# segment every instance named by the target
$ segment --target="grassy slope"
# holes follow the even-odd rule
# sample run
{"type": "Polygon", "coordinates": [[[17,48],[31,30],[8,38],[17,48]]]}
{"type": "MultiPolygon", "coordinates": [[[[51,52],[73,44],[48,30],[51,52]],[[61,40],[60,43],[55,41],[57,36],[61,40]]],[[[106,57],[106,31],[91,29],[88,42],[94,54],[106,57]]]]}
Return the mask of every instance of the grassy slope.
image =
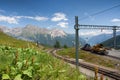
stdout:
{"type": "MultiPolygon", "coordinates": [[[[118,62],[113,60],[107,59],[102,56],[97,55],[93,54],[90,53],[82,50],[79,51],[80,55],[79,53],[79,58],[85,60],[87,62],[93,63],[99,65],[105,66],[106,67],[115,68],[115,64],[119,63],[120,65],[120,61],[118,62]]],[[[73,48],[67,48],[69,49],[64,49],[60,51],[57,52],[58,54],[64,56],[68,57],[75,58],[75,49],[73,48]]],[[[120,71],[120,68],[119,69],[120,71]]]]}
{"type": "Polygon", "coordinates": [[[0,31],[0,45],[4,45],[13,47],[22,48],[29,48],[27,47],[32,48],[33,48],[38,50],[42,48],[42,46],[38,46],[40,47],[38,48],[35,43],[31,42],[28,42],[23,40],[19,40],[10,36],[9,36],[6,34],[0,31]]]}
{"type": "MultiPolygon", "coordinates": [[[[73,69],[63,62],[63,61],[61,61],[52,57],[52,56],[44,53],[44,52],[39,51],[40,54],[39,54],[39,56],[36,55],[35,59],[38,59],[39,65],[40,65],[40,68],[37,68],[43,71],[43,72],[42,72],[43,74],[40,73],[37,73],[38,75],[43,75],[41,76],[41,80],[45,80],[46,78],[50,80],[56,80],[56,79],[61,79],[62,80],[63,79],[63,80],[77,80],[80,79],[80,73],[76,71],[75,69],[73,69]],[[43,66],[41,67],[41,66],[43,66]],[[62,79],[61,78],[62,78],[62,79]]],[[[13,50],[16,50],[16,54],[15,53],[12,53],[12,54],[15,54],[15,56],[16,56],[17,53],[19,53],[18,56],[19,57],[19,55],[22,55],[23,56],[23,54],[22,53],[26,54],[24,52],[21,52],[21,48],[23,50],[22,48],[26,48],[26,49],[29,48],[31,52],[31,49],[30,48],[37,50],[40,48],[36,47],[35,43],[24,41],[23,40],[17,40],[17,39],[13,38],[3,33],[3,32],[0,32],[0,46],[3,47],[3,49],[1,49],[1,54],[0,55],[3,55],[1,56],[0,60],[2,62],[6,60],[7,62],[9,62],[9,64],[11,64],[9,61],[12,61],[13,58],[13,62],[15,57],[11,57],[11,58],[6,58],[9,57],[9,56],[4,56],[4,54],[9,54],[10,56],[12,56],[12,55],[10,55],[11,54],[11,50],[12,48],[10,48],[10,50],[4,46],[6,46],[8,47],[8,46],[11,46],[11,47],[17,48],[12,50],[12,52],[13,52],[13,50]],[[20,52],[17,51],[17,50],[20,50],[20,52]],[[11,59],[11,60],[8,60],[8,59],[11,59]],[[4,56],[3,58],[2,56],[4,56]],[[4,60],[4,59],[6,59],[4,60]],[[1,60],[2,60],[2,61],[1,60]]],[[[4,67],[5,70],[2,70],[0,69],[0,77],[2,74],[8,74],[8,75],[11,75],[11,72],[8,71],[8,73],[6,73],[6,70],[10,69],[10,67],[8,67],[6,68],[6,67],[4,67]]],[[[20,75],[22,74],[23,75],[23,73],[20,72],[20,73],[16,73],[16,74],[20,74],[20,75]]],[[[27,58],[29,55],[25,59],[26,59],[26,61],[30,58],[27,58]]],[[[20,61],[18,60],[20,62],[23,62],[24,60],[22,60],[20,61]]],[[[14,78],[15,77],[15,75],[11,77],[14,78]]],[[[14,67],[14,65],[10,65],[14,67]]],[[[29,53],[31,53],[29,52],[29,53]]],[[[31,61],[31,59],[30,60],[31,61]]],[[[1,64],[2,65],[2,63],[1,64]]],[[[16,66],[15,67],[16,68],[16,66]]],[[[33,66],[33,67],[35,67],[33,66]]],[[[27,50],[28,51],[28,50],[27,50]]],[[[34,53],[34,52],[33,52],[34,53]]],[[[31,57],[32,58],[32,57],[31,57]]],[[[21,59],[21,58],[20,58],[21,59]]],[[[4,64],[4,63],[3,63],[4,64]]],[[[6,66],[6,65],[5,65],[6,66]]],[[[9,66],[9,65],[8,65],[9,66]]],[[[27,70],[27,69],[26,69],[27,70]]],[[[11,70],[10,70],[11,71],[11,70]]],[[[37,70],[36,70],[37,71],[37,70]]],[[[23,72],[23,71],[22,71],[23,72]]],[[[34,75],[34,74],[33,74],[34,75]]],[[[16,76],[17,76],[17,75],[16,76]]]]}

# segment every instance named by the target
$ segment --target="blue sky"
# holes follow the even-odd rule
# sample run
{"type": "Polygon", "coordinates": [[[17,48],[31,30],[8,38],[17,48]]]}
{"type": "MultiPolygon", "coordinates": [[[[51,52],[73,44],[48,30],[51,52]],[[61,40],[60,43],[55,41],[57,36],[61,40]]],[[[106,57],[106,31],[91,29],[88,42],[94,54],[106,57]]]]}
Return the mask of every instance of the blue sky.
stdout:
{"type": "MultiPolygon", "coordinates": [[[[76,16],[80,17],[79,18],[79,24],[91,24],[110,25],[119,25],[120,27],[120,6],[105,12],[95,16],[91,16],[91,14],[107,9],[120,4],[120,0],[0,0],[0,25],[6,26],[11,28],[12,27],[23,27],[28,24],[36,25],[37,26],[47,28],[54,28],[56,27],[64,30],[68,33],[74,33],[74,29],[73,27],[75,23],[74,18],[76,16]],[[84,19],[80,19],[85,17],[87,16],[89,18],[84,19]]],[[[91,34],[95,34],[98,32],[90,32],[92,33],[91,34]]],[[[84,34],[82,30],[80,34],[84,34]]],[[[86,33],[86,35],[89,34],[90,34],[90,33],[86,33]]],[[[87,32],[86,30],[85,32],[87,32]]],[[[105,32],[107,32],[106,30],[105,32]]],[[[109,34],[109,31],[108,32],[109,34]]]]}

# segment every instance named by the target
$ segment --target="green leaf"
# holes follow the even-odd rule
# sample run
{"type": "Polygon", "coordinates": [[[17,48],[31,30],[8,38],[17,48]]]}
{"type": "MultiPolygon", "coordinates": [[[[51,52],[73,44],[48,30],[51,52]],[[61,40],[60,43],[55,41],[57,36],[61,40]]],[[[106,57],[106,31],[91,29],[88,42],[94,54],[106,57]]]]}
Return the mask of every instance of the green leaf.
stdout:
{"type": "Polygon", "coordinates": [[[2,74],[2,79],[10,79],[9,75],[7,74],[2,74]]]}
{"type": "Polygon", "coordinates": [[[33,70],[33,67],[31,66],[27,69],[31,71],[33,70]]]}
{"type": "Polygon", "coordinates": [[[33,67],[29,67],[28,69],[23,71],[23,74],[25,74],[30,77],[32,77],[32,71],[33,67]]]}
{"type": "Polygon", "coordinates": [[[15,77],[15,79],[13,80],[24,80],[20,77],[23,75],[19,74],[15,77]]]}
{"type": "Polygon", "coordinates": [[[57,72],[62,73],[63,73],[67,70],[60,70],[57,72]]]}
{"type": "Polygon", "coordinates": [[[10,69],[11,67],[11,73],[9,73],[13,75],[17,74],[17,71],[15,67],[11,66],[10,69]]]}
{"type": "Polygon", "coordinates": [[[32,77],[32,74],[29,70],[25,70],[24,72],[23,70],[23,74],[25,74],[30,77],[32,77]]]}
{"type": "Polygon", "coordinates": [[[81,74],[79,77],[79,79],[84,80],[86,80],[86,76],[81,74]]]}
{"type": "Polygon", "coordinates": [[[53,69],[53,67],[49,64],[47,65],[50,67],[48,68],[53,69]]]}
{"type": "Polygon", "coordinates": [[[17,62],[17,66],[20,70],[22,68],[23,64],[22,62],[17,62]]]}

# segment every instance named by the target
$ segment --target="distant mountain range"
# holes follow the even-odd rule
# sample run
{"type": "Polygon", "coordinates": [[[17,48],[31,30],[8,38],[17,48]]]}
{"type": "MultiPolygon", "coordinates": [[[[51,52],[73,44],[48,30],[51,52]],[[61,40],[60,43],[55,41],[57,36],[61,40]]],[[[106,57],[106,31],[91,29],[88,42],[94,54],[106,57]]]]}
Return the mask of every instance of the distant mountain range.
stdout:
{"type": "MultiPolygon", "coordinates": [[[[57,28],[51,29],[41,28],[37,26],[31,25],[27,25],[24,27],[11,28],[11,29],[4,26],[0,26],[0,28],[1,30],[9,35],[10,35],[19,39],[31,41],[38,42],[40,44],[51,46],[53,46],[55,44],[56,40],[59,41],[62,46],[65,45],[69,46],[73,46],[74,44],[74,40],[75,40],[74,36],[76,36],[72,34],[68,34],[64,32],[64,31],[57,28]]],[[[81,38],[80,37],[80,41],[81,43],[79,44],[83,45],[85,44],[85,40],[81,38]]]]}
{"type": "Polygon", "coordinates": [[[99,34],[101,35],[94,36],[89,39],[88,38],[88,43],[90,43],[92,45],[98,44],[112,37],[112,34],[99,34]]]}
{"type": "MultiPolygon", "coordinates": [[[[88,38],[88,43],[92,44],[90,45],[94,45],[100,43],[101,43],[113,37],[113,34],[99,34],[101,35],[94,36],[89,39],[88,38]]],[[[117,32],[117,35],[120,35],[120,32],[117,32]]]]}
{"type": "MultiPolygon", "coordinates": [[[[65,45],[69,46],[73,46],[75,44],[74,40],[75,42],[75,35],[73,34],[68,34],[66,33],[62,30],[57,28],[51,29],[42,28],[37,26],[31,25],[25,25],[27,26],[23,27],[9,28],[4,26],[0,26],[0,30],[4,31],[3,32],[8,34],[9,35],[19,39],[30,41],[37,42],[44,45],[52,46],[54,45],[56,40],[58,40],[62,46],[65,45]]],[[[94,36],[87,40],[87,44],[88,43],[90,43],[92,45],[99,44],[97,43],[102,43],[102,42],[106,44],[110,42],[111,41],[107,41],[105,40],[110,40],[113,36],[113,34],[102,34],[100,35],[94,36]]],[[[79,37],[81,38],[79,39],[81,43],[79,44],[84,45],[86,42],[83,38],[79,37]]],[[[116,35],[120,35],[120,31],[116,33],[118,34],[116,35]]],[[[110,44],[109,46],[111,46],[110,44]]]]}

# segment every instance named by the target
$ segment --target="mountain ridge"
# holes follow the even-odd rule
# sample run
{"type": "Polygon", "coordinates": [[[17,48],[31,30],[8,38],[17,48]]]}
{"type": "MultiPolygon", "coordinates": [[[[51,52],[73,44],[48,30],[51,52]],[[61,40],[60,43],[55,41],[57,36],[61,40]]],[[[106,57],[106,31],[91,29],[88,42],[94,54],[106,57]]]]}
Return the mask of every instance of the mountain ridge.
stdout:
{"type": "MultiPolygon", "coordinates": [[[[16,38],[26,40],[35,42],[39,42],[40,44],[53,46],[55,43],[57,39],[61,44],[63,47],[63,45],[72,46],[74,45],[73,41],[76,41],[73,39],[75,39],[73,34],[68,34],[66,33],[62,30],[57,28],[51,29],[42,28],[37,26],[31,25],[26,25],[26,26],[22,28],[18,28],[8,29],[8,31],[6,33],[16,38]]],[[[85,40],[81,38],[80,39],[81,44],[84,44],[85,42],[85,40]]],[[[4,28],[3,31],[5,31],[4,28]]]]}
{"type": "Polygon", "coordinates": [[[18,27],[12,28],[8,28],[5,26],[0,26],[0,29],[4,32],[10,34],[17,36],[21,35],[21,33],[26,32],[28,33],[29,32],[33,34],[39,34],[37,33],[44,34],[49,34],[53,37],[56,37],[61,36],[61,37],[66,35],[67,33],[66,34],[63,30],[56,28],[51,29],[43,28],[33,25],[27,24],[29,25],[27,25],[24,27],[18,27]],[[57,34],[58,34],[58,35],[57,36],[57,34]]]}
{"type": "MultiPolygon", "coordinates": [[[[98,44],[103,42],[113,37],[113,34],[108,34],[102,33],[104,34],[99,34],[101,35],[94,36],[87,40],[89,41],[86,41],[92,45],[98,44]]],[[[120,31],[119,30],[116,34],[116,35],[120,35],[120,31]]]]}
{"type": "MultiPolygon", "coordinates": [[[[114,38],[111,38],[107,40],[102,42],[103,45],[107,47],[112,47],[113,49],[114,38]]],[[[116,42],[117,46],[116,47],[120,49],[120,35],[119,35],[117,36],[116,37],[116,42]]]]}

